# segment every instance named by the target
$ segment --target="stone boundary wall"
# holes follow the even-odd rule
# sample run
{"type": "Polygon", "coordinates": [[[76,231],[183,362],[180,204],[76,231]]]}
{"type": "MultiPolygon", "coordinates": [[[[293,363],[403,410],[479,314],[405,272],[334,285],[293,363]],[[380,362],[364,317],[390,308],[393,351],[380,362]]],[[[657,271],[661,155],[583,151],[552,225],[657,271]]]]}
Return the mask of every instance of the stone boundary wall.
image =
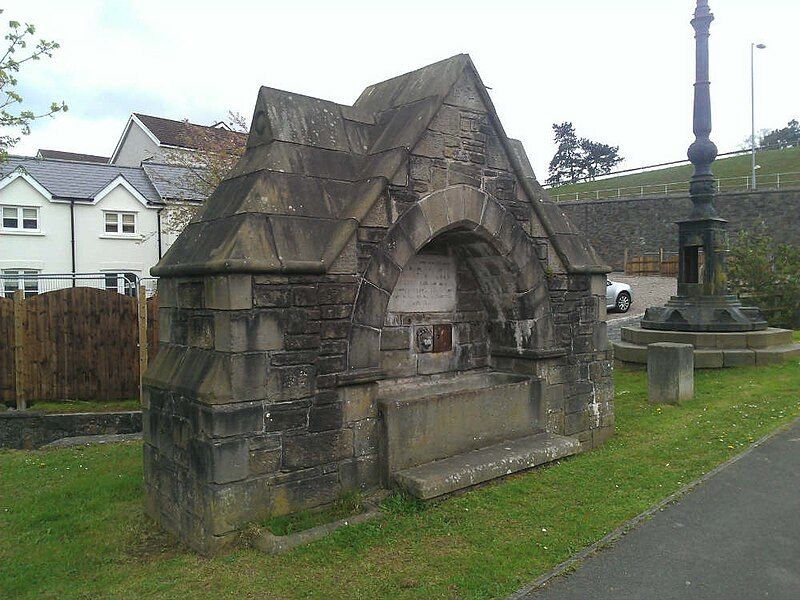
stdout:
{"type": "Polygon", "coordinates": [[[0,413],[0,448],[25,449],[35,449],[59,439],[80,436],[137,433],[142,431],[142,413],[138,411],[99,413],[81,413],[47,414],[25,411],[0,413]]]}
{"type": "MultiPolygon", "coordinates": [[[[642,255],[647,252],[658,252],[661,248],[669,252],[677,252],[677,221],[688,216],[691,206],[688,196],[678,195],[632,198],[560,202],[559,206],[573,224],[584,233],[600,256],[616,270],[622,270],[625,248],[630,256],[642,255]]],[[[800,244],[800,189],[787,189],[724,193],[719,194],[715,201],[718,214],[729,221],[729,230],[733,242],[737,231],[757,229],[763,223],[767,231],[779,242],[800,244]]]]}

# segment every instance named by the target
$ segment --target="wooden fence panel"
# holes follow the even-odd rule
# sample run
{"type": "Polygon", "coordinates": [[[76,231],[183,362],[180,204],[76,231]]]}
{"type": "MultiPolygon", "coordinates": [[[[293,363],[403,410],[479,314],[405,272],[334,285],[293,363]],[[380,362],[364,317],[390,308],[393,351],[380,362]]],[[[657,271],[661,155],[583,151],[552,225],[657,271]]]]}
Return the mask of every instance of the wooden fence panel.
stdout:
{"type": "Polygon", "coordinates": [[[678,273],[678,255],[674,255],[669,257],[662,262],[660,266],[660,274],[663,276],[673,277],[677,277],[678,273]]]}
{"type": "Polygon", "coordinates": [[[24,397],[31,400],[59,400],[66,399],[107,400],[137,397],[138,386],[137,306],[136,299],[113,292],[87,287],[76,287],[46,293],[26,299],[23,304],[25,337],[24,350],[25,376],[24,397]]]}
{"type": "Polygon", "coordinates": [[[12,402],[16,400],[14,375],[15,373],[14,340],[14,304],[12,298],[0,298],[0,402],[12,402]]]}
{"type": "Polygon", "coordinates": [[[655,253],[629,257],[626,263],[625,272],[628,275],[645,276],[668,276],[673,277],[677,276],[678,270],[678,259],[677,255],[666,257],[661,253],[655,253]]]}

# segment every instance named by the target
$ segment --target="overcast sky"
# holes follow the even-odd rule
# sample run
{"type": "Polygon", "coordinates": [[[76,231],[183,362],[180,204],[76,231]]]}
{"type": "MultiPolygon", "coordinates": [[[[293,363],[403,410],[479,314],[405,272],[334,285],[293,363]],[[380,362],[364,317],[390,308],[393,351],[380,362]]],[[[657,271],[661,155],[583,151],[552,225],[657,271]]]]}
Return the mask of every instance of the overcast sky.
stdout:
{"type": "MultiPolygon", "coordinates": [[[[694,0],[569,0],[355,1],[155,1],[14,0],[6,3],[4,18],[35,23],[38,35],[62,43],[55,56],[23,70],[21,90],[27,108],[41,109],[54,99],[68,102],[69,113],[35,124],[33,133],[18,144],[13,153],[34,154],[39,147],[110,155],[131,111],[207,124],[223,118],[230,109],[250,117],[260,84],[351,104],[365,86],[459,53],[469,53],[491,94],[507,133],[523,141],[541,181],[554,151],[551,123],[572,120],[579,135],[619,146],[626,160],[620,168],[684,158],[690,140],[694,45],[690,21],[694,0]]],[[[750,41],[768,44],[756,57],[756,128],[775,128],[800,115],[800,81],[798,77],[800,0],[710,0],[716,19],[711,28],[711,72],[714,127],[712,138],[722,151],[736,149],[750,133],[750,41]]]]}

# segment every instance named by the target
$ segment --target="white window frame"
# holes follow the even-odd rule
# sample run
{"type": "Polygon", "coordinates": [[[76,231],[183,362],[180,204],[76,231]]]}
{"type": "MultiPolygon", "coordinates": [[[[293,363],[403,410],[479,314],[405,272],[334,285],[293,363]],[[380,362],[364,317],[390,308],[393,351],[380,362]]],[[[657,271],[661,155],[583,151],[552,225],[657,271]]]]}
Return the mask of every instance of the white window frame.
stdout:
{"type": "Polygon", "coordinates": [[[14,205],[0,205],[0,232],[4,233],[19,234],[41,234],[41,212],[40,207],[36,206],[14,205]],[[36,219],[36,228],[24,228],[24,217],[25,211],[31,211],[35,211],[36,219]],[[7,227],[5,224],[5,212],[8,210],[16,210],[17,227],[7,227]]]}
{"type": "Polygon", "coordinates": [[[15,291],[20,290],[24,291],[24,297],[27,298],[41,293],[38,277],[25,277],[32,275],[38,275],[41,271],[37,269],[21,268],[10,268],[0,270],[0,274],[7,276],[16,276],[16,286],[12,288],[8,285],[14,279],[9,279],[5,277],[0,278],[0,297],[12,298],[15,291]],[[25,285],[30,282],[35,283],[35,290],[30,286],[25,285]]]}
{"type": "Polygon", "coordinates": [[[139,236],[138,221],[138,213],[134,211],[103,210],[102,231],[101,237],[126,238],[133,238],[139,236]],[[123,232],[125,216],[133,216],[133,232],[123,232]],[[106,227],[109,224],[108,217],[113,214],[116,218],[115,222],[117,229],[116,231],[107,231],[106,227]]]}
{"type": "Polygon", "coordinates": [[[135,296],[138,290],[137,286],[138,274],[132,270],[116,270],[112,271],[103,271],[104,279],[103,286],[106,291],[111,291],[130,296],[135,296]],[[130,274],[134,278],[128,278],[130,274]]]}

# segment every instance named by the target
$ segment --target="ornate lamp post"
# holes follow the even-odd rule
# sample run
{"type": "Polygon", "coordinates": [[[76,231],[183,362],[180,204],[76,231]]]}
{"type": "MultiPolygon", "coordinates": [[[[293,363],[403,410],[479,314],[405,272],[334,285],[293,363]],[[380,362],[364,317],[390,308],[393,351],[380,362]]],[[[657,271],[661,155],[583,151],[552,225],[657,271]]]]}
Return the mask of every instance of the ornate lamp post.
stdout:
{"type": "Polygon", "coordinates": [[[670,299],[665,306],[648,308],[641,324],[642,328],[671,331],[718,332],[737,332],[764,329],[768,326],[758,309],[742,307],[736,296],[728,294],[725,261],[728,241],[726,220],[717,217],[713,204],[715,193],[714,178],[710,167],[717,155],[717,147],[710,139],[711,119],[708,42],[710,25],[713,19],[707,0],[698,0],[692,24],[695,31],[696,47],[696,81],[694,85],[694,101],[693,128],[695,139],[688,149],[688,157],[695,169],[690,184],[690,196],[693,207],[688,219],[679,222],[679,259],[678,294],[670,299]]]}

